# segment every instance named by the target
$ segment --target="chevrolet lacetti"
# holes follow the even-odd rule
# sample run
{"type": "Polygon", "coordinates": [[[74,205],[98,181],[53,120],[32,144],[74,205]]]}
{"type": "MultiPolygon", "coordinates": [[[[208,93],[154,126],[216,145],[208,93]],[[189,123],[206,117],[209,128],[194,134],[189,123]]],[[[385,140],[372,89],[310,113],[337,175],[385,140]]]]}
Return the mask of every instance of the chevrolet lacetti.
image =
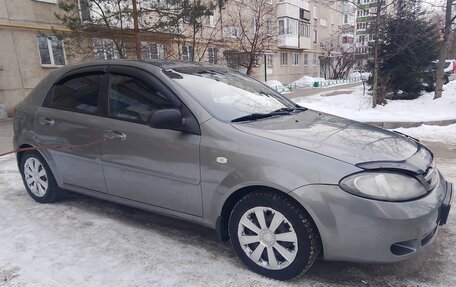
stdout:
{"type": "Polygon", "coordinates": [[[405,135],[305,108],[296,104],[258,81],[228,68],[212,65],[164,61],[150,63],[134,61],[105,61],[62,67],[45,78],[16,109],[14,119],[14,147],[23,149],[17,155],[18,165],[27,191],[34,200],[45,204],[61,198],[65,191],[72,191],[187,220],[215,229],[221,240],[229,240],[240,259],[250,270],[275,279],[286,280],[304,273],[316,259],[368,262],[394,262],[412,257],[430,245],[437,233],[439,225],[445,224],[448,216],[453,185],[445,180],[436,167],[432,152],[417,140],[405,135]]]}

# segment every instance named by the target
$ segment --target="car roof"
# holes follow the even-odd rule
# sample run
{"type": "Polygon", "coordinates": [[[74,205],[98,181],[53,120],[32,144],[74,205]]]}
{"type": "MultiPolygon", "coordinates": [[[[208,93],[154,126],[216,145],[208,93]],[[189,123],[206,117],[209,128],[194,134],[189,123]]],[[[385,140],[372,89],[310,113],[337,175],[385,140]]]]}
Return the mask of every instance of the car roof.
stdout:
{"type": "Polygon", "coordinates": [[[81,63],[77,64],[67,65],[55,71],[59,70],[63,73],[78,69],[99,66],[120,65],[124,66],[143,67],[153,67],[167,70],[168,69],[193,68],[200,68],[205,67],[214,69],[215,68],[225,69],[228,67],[223,66],[205,63],[183,61],[169,60],[155,60],[149,61],[127,60],[104,60],[100,61],[93,61],[81,63]]]}

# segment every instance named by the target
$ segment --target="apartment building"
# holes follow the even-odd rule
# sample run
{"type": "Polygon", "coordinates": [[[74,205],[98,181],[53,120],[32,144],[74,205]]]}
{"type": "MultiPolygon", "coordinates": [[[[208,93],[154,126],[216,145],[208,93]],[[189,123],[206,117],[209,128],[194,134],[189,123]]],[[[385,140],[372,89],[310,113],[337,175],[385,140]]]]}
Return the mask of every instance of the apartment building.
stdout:
{"type": "Polygon", "coordinates": [[[305,75],[317,77],[321,76],[319,57],[325,53],[324,43],[335,35],[340,35],[343,18],[342,4],[339,2],[320,0],[277,0],[276,6],[277,24],[277,44],[276,53],[267,56],[268,73],[267,78],[277,80],[286,83],[296,80],[305,75]]]}
{"type": "Polygon", "coordinates": [[[355,37],[356,13],[357,11],[356,6],[354,3],[347,1],[342,1],[342,12],[341,47],[344,52],[355,52],[355,37]]]}
{"type": "Polygon", "coordinates": [[[7,110],[11,113],[12,108],[19,102],[51,71],[57,67],[67,64],[67,61],[64,48],[62,41],[53,36],[54,31],[67,31],[53,15],[57,10],[56,0],[0,0],[0,103],[6,104],[7,110]]]}
{"type": "MultiPolygon", "coordinates": [[[[60,66],[87,60],[135,59],[133,33],[130,20],[122,31],[111,30],[111,35],[93,30],[88,33],[82,33],[80,39],[67,40],[60,37],[71,33],[54,15],[63,13],[58,6],[59,0],[0,0],[0,70],[0,103],[5,103],[10,114],[14,106],[20,101],[49,73],[60,66]]],[[[267,42],[254,64],[252,76],[260,80],[278,80],[284,83],[289,83],[305,75],[321,77],[319,57],[325,53],[325,41],[336,36],[343,46],[351,46],[353,36],[347,29],[351,20],[342,2],[321,0],[263,0],[264,4],[271,8],[271,12],[261,18],[264,33],[268,34],[267,42]]],[[[216,9],[205,18],[202,26],[195,34],[184,21],[172,29],[160,32],[145,30],[141,31],[141,52],[143,60],[166,59],[194,60],[201,62],[235,66],[232,55],[242,56],[246,53],[239,48],[239,36],[247,33],[260,25],[243,5],[250,4],[252,0],[228,0],[222,9],[216,9]],[[243,23],[241,29],[240,24],[229,20],[240,14],[236,11],[242,11],[243,23]]],[[[82,22],[89,21],[97,16],[85,5],[87,0],[78,0],[79,15],[82,22]]],[[[140,15],[140,25],[153,20],[153,15],[140,15]]],[[[146,5],[149,0],[138,0],[139,5],[146,5]]]]}

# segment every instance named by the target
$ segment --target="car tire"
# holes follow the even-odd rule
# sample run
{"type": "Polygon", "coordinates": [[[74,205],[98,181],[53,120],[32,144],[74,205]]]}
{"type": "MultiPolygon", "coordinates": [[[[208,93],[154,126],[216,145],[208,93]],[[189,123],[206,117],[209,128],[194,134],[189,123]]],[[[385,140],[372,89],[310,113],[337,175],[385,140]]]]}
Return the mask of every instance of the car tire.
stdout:
{"type": "Polygon", "coordinates": [[[42,203],[50,203],[60,200],[64,195],[64,191],[59,188],[51,170],[45,160],[39,152],[35,151],[28,151],[23,154],[19,165],[22,178],[28,194],[36,201],[42,203]]]}
{"type": "Polygon", "coordinates": [[[229,232],[231,242],[235,251],[245,265],[253,271],[267,277],[278,280],[288,280],[305,273],[311,266],[317,258],[321,250],[321,243],[318,231],[312,219],[302,206],[284,195],[267,191],[257,191],[245,195],[233,208],[229,221],[229,232]]]}

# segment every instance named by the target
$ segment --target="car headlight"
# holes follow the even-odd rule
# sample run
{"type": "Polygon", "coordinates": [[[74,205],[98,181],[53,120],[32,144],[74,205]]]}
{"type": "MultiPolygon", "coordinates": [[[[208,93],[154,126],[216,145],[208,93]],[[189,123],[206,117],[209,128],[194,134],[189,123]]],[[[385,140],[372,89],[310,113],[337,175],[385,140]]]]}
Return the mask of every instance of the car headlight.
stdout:
{"type": "Polygon", "coordinates": [[[408,175],[389,172],[362,172],[343,178],[339,184],[342,189],[350,193],[363,197],[374,199],[389,201],[401,201],[413,199],[425,195],[427,192],[424,186],[416,179],[408,175]]]}

